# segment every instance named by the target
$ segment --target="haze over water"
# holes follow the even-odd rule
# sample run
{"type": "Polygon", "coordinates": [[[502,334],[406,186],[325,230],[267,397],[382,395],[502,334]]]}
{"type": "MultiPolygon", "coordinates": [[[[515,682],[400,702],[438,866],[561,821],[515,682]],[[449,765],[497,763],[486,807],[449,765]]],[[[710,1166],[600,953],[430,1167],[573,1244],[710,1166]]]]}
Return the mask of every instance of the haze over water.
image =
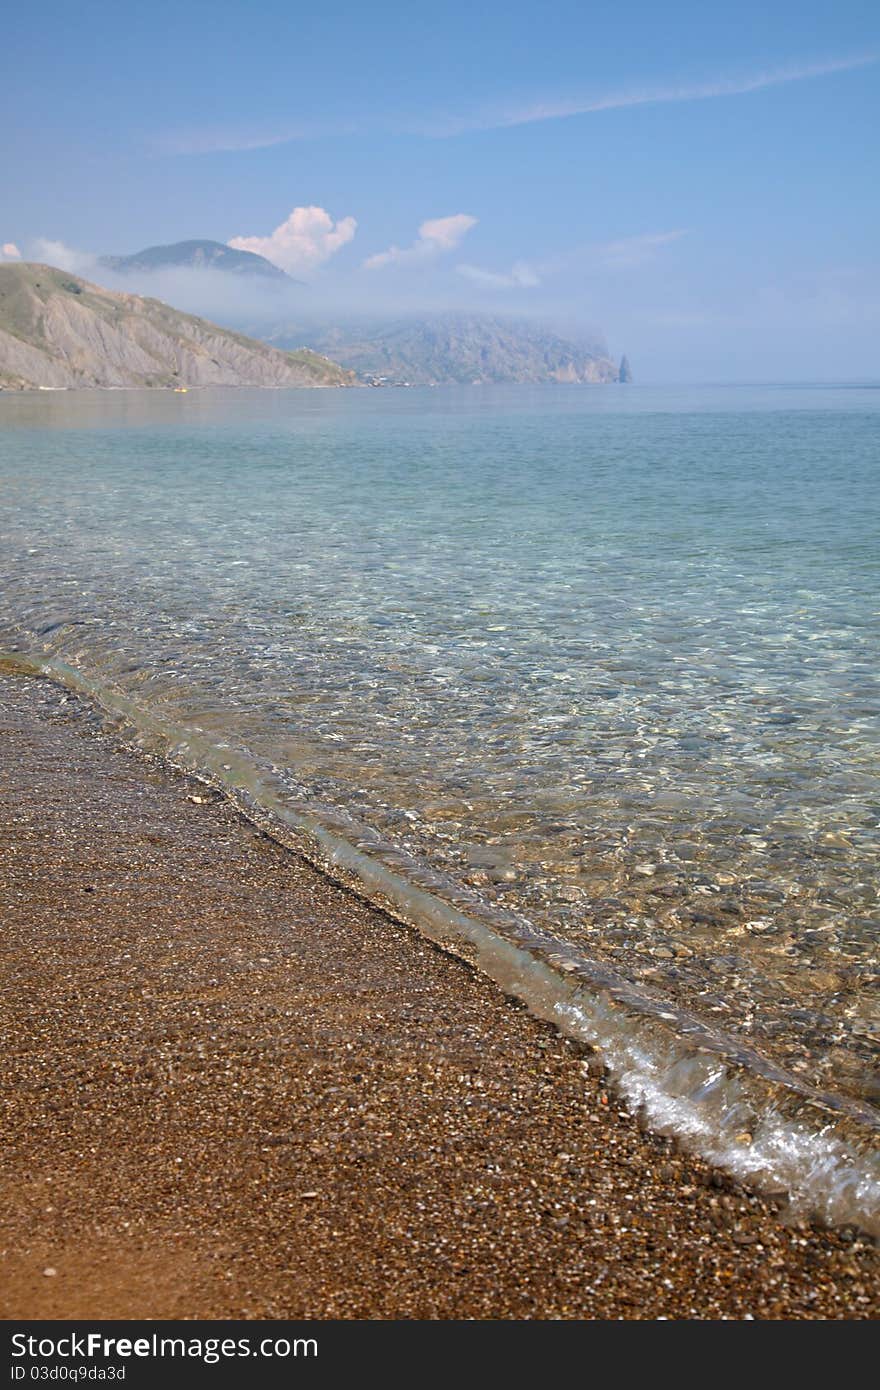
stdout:
{"type": "Polygon", "coordinates": [[[876,1104],[876,860],[879,808],[877,615],[880,391],[859,387],[653,388],[633,387],[0,396],[0,541],[4,550],[0,647],[61,657],[95,682],[277,769],[291,800],[396,866],[417,863],[440,896],[463,890],[552,931],[573,947],[742,1040],[818,1089],[876,1104]]]}

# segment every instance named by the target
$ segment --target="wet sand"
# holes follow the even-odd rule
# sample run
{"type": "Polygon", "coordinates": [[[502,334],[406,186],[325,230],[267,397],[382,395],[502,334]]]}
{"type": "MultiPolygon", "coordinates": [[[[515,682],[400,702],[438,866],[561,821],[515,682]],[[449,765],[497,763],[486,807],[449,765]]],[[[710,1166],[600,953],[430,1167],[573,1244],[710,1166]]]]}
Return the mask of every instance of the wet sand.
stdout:
{"type": "Polygon", "coordinates": [[[46,682],[4,677],[0,679],[0,882],[3,1009],[0,1314],[9,1317],[460,1318],[863,1318],[879,1312],[877,1251],[856,1234],[784,1225],[781,1201],[750,1195],[640,1127],[617,1103],[584,1050],[536,1021],[480,975],[320,875],[201,785],[116,746],[86,707],[46,682]]]}

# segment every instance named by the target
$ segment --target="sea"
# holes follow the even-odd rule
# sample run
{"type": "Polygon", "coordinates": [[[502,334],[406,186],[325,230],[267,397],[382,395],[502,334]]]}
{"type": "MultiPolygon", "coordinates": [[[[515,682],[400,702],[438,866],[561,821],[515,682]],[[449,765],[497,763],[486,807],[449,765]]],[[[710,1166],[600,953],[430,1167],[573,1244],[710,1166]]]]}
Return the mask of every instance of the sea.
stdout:
{"type": "Polygon", "coordinates": [[[274,391],[0,392],[0,652],[8,668],[38,671],[84,694],[120,737],[205,777],[265,826],[396,914],[471,960],[594,1054],[640,1117],[750,1182],[790,1193],[793,1212],[880,1231],[878,938],[880,485],[880,390],[866,385],[650,386],[637,384],[274,391]]]}

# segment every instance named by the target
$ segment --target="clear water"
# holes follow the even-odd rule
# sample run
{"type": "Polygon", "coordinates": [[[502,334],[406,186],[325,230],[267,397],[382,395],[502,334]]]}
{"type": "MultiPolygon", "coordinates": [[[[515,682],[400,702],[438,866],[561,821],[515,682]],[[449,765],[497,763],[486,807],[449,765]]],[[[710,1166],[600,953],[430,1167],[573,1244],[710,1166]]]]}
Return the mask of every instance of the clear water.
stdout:
{"type": "Polygon", "coordinates": [[[277,793],[451,903],[525,923],[726,1036],[823,1094],[879,1106],[876,856],[880,819],[878,640],[880,390],[858,387],[652,389],[635,386],[261,393],[125,393],[0,395],[0,648],[57,657],[167,721],[271,768],[277,793]]]}

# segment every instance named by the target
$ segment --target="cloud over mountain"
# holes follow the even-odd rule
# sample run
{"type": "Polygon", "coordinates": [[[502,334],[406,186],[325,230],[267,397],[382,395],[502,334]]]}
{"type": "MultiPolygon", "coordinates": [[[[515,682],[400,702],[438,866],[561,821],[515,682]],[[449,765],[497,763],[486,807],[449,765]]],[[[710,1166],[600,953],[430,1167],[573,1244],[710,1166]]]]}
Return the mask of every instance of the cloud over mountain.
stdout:
{"type": "Polygon", "coordinates": [[[335,222],[326,210],[318,206],[294,207],[286,220],[267,236],[240,236],[229,239],[229,247],[261,255],[293,276],[307,274],[321,265],[352,240],[356,232],[357,220],[349,215],[335,222]]]}

